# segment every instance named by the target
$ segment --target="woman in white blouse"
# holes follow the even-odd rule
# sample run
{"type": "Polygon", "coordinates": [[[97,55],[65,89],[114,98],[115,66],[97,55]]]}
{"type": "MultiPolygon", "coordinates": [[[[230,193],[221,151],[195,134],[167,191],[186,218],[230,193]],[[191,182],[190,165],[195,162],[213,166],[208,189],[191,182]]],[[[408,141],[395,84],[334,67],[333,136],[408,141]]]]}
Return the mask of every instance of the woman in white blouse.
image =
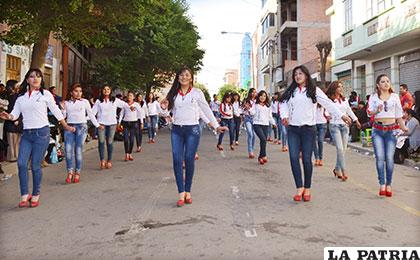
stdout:
{"type": "Polygon", "coordinates": [[[101,130],[104,126],[100,126],[95,117],[92,111],[89,101],[83,98],[82,97],[82,87],[79,83],[75,83],[70,87],[66,100],[61,105],[63,114],[69,125],[75,128],[75,132],[65,130],[64,132],[65,154],[66,158],[67,174],[66,183],[79,183],[83,157],[83,148],[87,134],[87,123],[86,114],[87,114],[93,125],[101,130]]]}
{"type": "Polygon", "coordinates": [[[260,140],[260,152],[258,158],[258,162],[262,165],[268,161],[266,153],[266,146],[267,140],[270,124],[271,124],[276,128],[277,126],[275,121],[272,116],[272,112],[269,99],[267,93],[262,89],[258,94],[256,100],[256,104],[251,108],[250,112],[253,117],[253,128],[256,134],[260,140]]]}
{"type": "Polygon", "coordinates": [[[148,131],[149,143],[155,143],[156,129],[160,111],[160,105],[158,101],[155,98],[153,93],[149,93],[149,94],[146,99],[146,103],[148,111],[148,131]]]}
{"type": "Polygon", "coordinates": [[[288,135],[289,153],[292,171],[294,178],[297,191],[293,199],[296,201],[311,201],[311,185],[313,165],[312,164],[312,156],[313,144],[315,140],[316,118],[316,112],[317,102],[328,110],[332,114],[337,117],[343,119],[347,124],[351,123],[351,119],[343,113],[338,110],[334,104],[325,94],[322,90],[317,87],[311,78],[309,71],[305,66],[301,65],[293,68],[293,81],[287,89],[280,99],[281,105],[280,111],[283,125],[288,126],[288,135]],[[304,182],[302,178],[299,155],[301,151],[304,171],[304,182]]]}
{"type": "Polygon", "coordinates": [[[200,129],[199,125],[200,109],[210,121],[212,126],[220,133],[228,129],[225,127],[220,127],[209,106],[201,90],[193,87],[193,72],[188,68],[182,68],[176,75],[172,86],[165,100],[163,100],[161,105],[162,109],[172,111],[173,117],[173,124],[171,134],[172,151],[174,172],[179,194],[179,199],[177,202],[177,207],[182,207],[185,203],[192,204],[191,191],[192,181],[194,173],[195,161],[195,156],[198,146],[200,138],[200,129]],[[183,160],[185,160],[185,181],[183,178],[183,160]]]}
{"type": "MultiPolygon", "coordinates": [[[[348,178],[347,171],[345,165],[345,152],[347,148],[348,143],[349,131],[349,127],[340,117],[332,116],[329,124],[330,130],[331,135],[334,141],[336,148],[336,153],[337,155],[335,168],[333,170],[333,175],[345,182],[348,178]]],[[[335,104],[338,109],[343,113],[351,117],[351,119],[355,122],[357,127],[360,129],[361,125],[352,110],[345,98],[343,94],[343,87],[342,82],[338,81],[333,81],[329,86],[326,92],[326,94],[335,104]]]]}
{"type": "Polygon", "coordinates": [[[47,113],[48,108],[56,118],[63,126],[66,131],[76,131],[73,127],[67,125],[61,112],[54,99],[52,94],[44,89],[43,73],[38,69],[30,69],[26,74],[24,80],[21,85],[21,90],[11,113],[3,112],[0,115],[1,119],[16,121],[22,114],[24,131],[19,146],[19,151],[17,163],[21,196],[19,207],[36,207],[39,205],[40,191],[42,176],[42,171],[41,164],[50,141],[50,131],[47,113]],[[31,158],[31,168],[33,179],[33,192],[29,196],[28,185],[28,163],[31,158]]]}
{"type": "Polygon", "coordinates": [[[126,102],[128,106],[124,107],[121,111],[119,119],[119,123],[123,125],[124,144],[125,154],[125,161],[130,161],[134,160],[132,153],[134,142],[135,137],[138,136],[138,114],[141,110],[140,105],[136,102],[134,102],[134,92],[128,90],[127,97],[127,102],[126,102]]]}
{"type": "Polygon", "coordinates": [[[393,92],[390,81],[387,75],[381,73],[376,80],[376,93],[370,96],[368,104],[369,105],[368,112],[369,115],[374,117],[372,136],[372,140],[374,148],[378,178],[380,187],[379,196],[383,196],[392,197],[392,190],[391,188],[394,164],[394,155],[396,147],[396,137],[395,130],[399,128],[405,132],[409,131],[402,120],[403,112],[400,101],[399,96],[393,92]],[[385,173],[385,167],[386,169],[386,176],[385,173]]]}
{"type": "Polygon", "coordinates": [[[104,128],[98,130],[98,146],[100,161],[100,169],[108,169],[112,168],[113,142],[117,124],[117,108],[123,108],[128,105],[123,101],[117,98],[110,96],[112,91],[110,86],[106,85],[101,89],[101,94],[99,98],[95,103],[93,107],[93,113],[97,116],[97,120],[104,128]],[[107,161],[105,161],[105,141],[107,145],[107,161]]]}
{"type": "Polygon", "coordinates": [[[142,148],[142,141],[143,137],[142,133],[144,126],[144,120],[147,118],[148,114],[148,110],[146,105],[143,99],[143,97],[139,92],[136,97],[136,101],[139,105],[141,107],[141,111],[137,111],[138,125],[138,133],[136,136],[137,152],[141,152],[142,148]]]}

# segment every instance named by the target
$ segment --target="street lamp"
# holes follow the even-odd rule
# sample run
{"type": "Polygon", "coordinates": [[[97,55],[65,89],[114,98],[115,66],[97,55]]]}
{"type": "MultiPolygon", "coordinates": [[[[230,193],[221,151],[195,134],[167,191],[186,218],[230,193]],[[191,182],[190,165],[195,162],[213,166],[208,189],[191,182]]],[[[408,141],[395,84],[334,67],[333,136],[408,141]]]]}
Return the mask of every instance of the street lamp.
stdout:
{"type": "Polygon", "coordinates": [[[252,40],[251,36],[247,33],[241,32],[235,32],[221,31],[221,34],[225,35],[226,34],[235,34],[244,35],[250,39],[251,43],[251,54],[250,52],[251,58],[251,69],[252,87],[255,88],[255,83],[253,69],[253,51],[253,47],[252,40]]]}

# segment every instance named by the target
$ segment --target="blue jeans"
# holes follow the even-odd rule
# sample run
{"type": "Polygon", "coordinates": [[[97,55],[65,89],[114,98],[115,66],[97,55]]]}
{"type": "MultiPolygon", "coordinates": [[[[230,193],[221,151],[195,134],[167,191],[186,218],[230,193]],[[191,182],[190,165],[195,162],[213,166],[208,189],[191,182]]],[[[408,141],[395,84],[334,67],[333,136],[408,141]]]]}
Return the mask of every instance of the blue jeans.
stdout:
{"type": "MultiPolygon", "coordinates": [[[[234,139],[234,131],[235,131],[233,118],[231,119],[223,119],[222,117],[221,122],[221,126],[227,126],[229,130],[229,135],[230,145],[233,145],[234,139]]],[[[219,134],[218,145],[219,145],[222,143],[224,135],[224,132],[223,132],[219,134]]]]}
{"type": "Polygon", "coordinates": [[[188,126],[173,125],[171,135],[173,163],[174,172],[178,190],[179,193],[191,191],[192,181],[194,173],[195,161],[195,155],[197,151],[200,139],[200,129],[199,125],[186,125],[188,126]],[[185,161],[185,184],[183,177],[183,161],[185,161]]]}
{"type": "Polygon", "coordinates": [[[106,128],[104,129],[98,129],[98,147],[100,159],[102,162],[105,158],[105,141],[107,145],[107,160],[110,161],[112,160],[113,147],[113,143],[116,127],[116,125],[109,125],[104,127],[106,128]]]}
{"type": "Polygon", "coordinates": [[[241,117],[238,117],[234,116],[234,131],[235,141],[237,142],[239,139],[240,131],[241,121],[241,117]]]}
{"type": "Polygon", "coordinates": [[[280,117],[278,113],[272,113],[273,119],[274,119],[277,126],[276,130],[275,128],[274,131],[274,139],[280,140],[281,136],[281,122],[280,117]]]}
{"type": "Polygon", "coordinates": [[[336,160],[335,170],[339,172],[344,172],[345,170],[345,152],[347,148],[348,142],[349,132],[349,128],[347,125],[343,124],[331,124],[329,125],[330,129],[330,133],[332,138],[333,138],[336,148],[337,157],[336,160]]]}
{"type": "Polygon", "coordinates": [[[255,124],[257,125],[253,125],[254,129],[254,130],[256,134],[260,140],[260,150],[259,157],[257,158],[261,158],[266,157],[266,146],[268,134],[270,126],[265,125],[261,125],[255,124]]]}
{"type": "Polygon", "coordinates": [[[155,130],[158,118],[158,116],[156,115],[151,115],[153,116],[149,116],[150,120],[150,123],[148,125],[148,135],[149,139],[154,139],[155,137],[156,130],[155,130]]]}
{"type": "Polygon", "coordinates": [[[316,137],[314,141],[314,155],[316,160],[322,160],[323,158],[323,144],[327,127],[327,126],[326,122],[325,124],[317,124],[316,127],[316,137]]]}
{"type": "Polygon", "coordinates": [[[67,172],[73,172],[80,173],[81,171],[82,164],[83,146],[86,139],[87,133],[87,128],[88,130],[87,124],[68,124],[72,126],[77,130],[74,133],[69,131],[64,131],[65,152],[66,160],[67,172]],[[73,167],[73,158],[75,158],[75,167],[73,167]]]}
{"type": "Polygon", "coordinates": [[[282,146],[287,146],[288,141],[286,140],[288,140],[287,127],[282,124],[281,122],[281,118],[279,119],[280,124],[278,125],[278,129],[282,128],[281,129],[281,138],[282,146]]]}
{"type": "Polygon", "coordinates": [[[296,188],[311,188],[312,170],[313,172],[312,162],[312,158],[313,144],[315,137],[315,126],[308,126],[289,126],[287,130],[288,132],[289,154],[292,171],[295,180],[296,188]],[[302,157],[304,172],[304,185],[302,181],[302,176],[300,164],[299,154],[302,150],[302,157]]]}
{"type": "Polygon", "coordinates": [[[251,116],[245,116],[244,119],[246,129],[247,133],[247,145],[248,153],[253,153],[254,149],[255,141],[255,134],[253,128],[253,120],[251,116]]]}
{"type": "Polygon", "coordinates": [[[131,154],[133,149],[134,144],[134,140],[137,135],[138,123],[137,121],[127,122],[129,121],[122,121],[123,128],[124,144],[125,153],[131,154]]]}
{"type": "Polygon", "coordinates": [[[142,143],[142,124],[140,120],[137,121],[137,126],[135,126],[139,129],[137,129],[136,142],[138,147],[141,147],[142,143]]]}
{"type": "Polygon", "coordinates": [[[36,129],[24,129],[19,146],[19,151],[17,163],[20,186],[21,195],[25,195],[29,193],[28,190],[28,163],[31,158],[31,169],[33,177],[33,190],[32,195],[36,196],[40,194],[40,189],[42,178],[42,171],[41,164],[44,158],[47,149],[49,144],[50,136],[50,130],[48,126],[36,129]]]}
{"type": "Polygon", "coordinates": [[[394,155],[396,147],[396,142],[397,140],[394,131],[386,131],[380,130],[373,128],[372,133],[372,139],[376,161],[376,165],[379,183],[381,185],[392,185],[392,178],[394,166],[394,155]],[[385,164],[386,166],[386,181],[384,176],[385,171],[385,164]]]}

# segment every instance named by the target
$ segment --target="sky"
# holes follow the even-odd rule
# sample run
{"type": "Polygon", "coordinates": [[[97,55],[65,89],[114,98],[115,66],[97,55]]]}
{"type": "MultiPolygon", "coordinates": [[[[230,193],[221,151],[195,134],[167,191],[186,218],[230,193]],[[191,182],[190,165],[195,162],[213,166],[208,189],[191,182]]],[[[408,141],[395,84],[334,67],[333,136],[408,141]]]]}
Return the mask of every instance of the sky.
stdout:
{"type": "Polygon", "coordinates": [[[261,0],[187,0],[189,7],[189,15],[196,26],[201,37],[199,44],[201,49],[205,50],[202,68],[197,77],[198,82],[205,84],[208,88],[211,94],[217,93],[218,89],[224,84],[223,78],[226,69],[239,69],[240,54],[243,35],[237,34],[221,34],[221,31],[236,32],[250,32],[252,36],[256,28],[259,20],[261,0]]]}

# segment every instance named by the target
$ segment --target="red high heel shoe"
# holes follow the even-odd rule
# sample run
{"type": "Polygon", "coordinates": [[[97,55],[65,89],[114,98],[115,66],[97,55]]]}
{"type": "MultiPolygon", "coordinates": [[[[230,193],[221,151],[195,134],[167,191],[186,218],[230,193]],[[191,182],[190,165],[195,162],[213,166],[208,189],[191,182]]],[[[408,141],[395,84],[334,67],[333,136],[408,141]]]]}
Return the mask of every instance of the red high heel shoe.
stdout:
{"type": "Polygon", "coordinates": [[[223,151],[223,147],[220,145],[218,145],[216,146],[219,151],[223,151]]]}
{"type": "Polygon", "coordinates": [[[298,195],[300,194],[295,195],[293,198],[294,201],[301,201],[302,200],[302,196],[303,192],[302,194],[298,195]]]}
{"type": "Polygon", "coordinates": [[[106,166],[107,169],[111,169],[112,167],[112,162],[111,161],[107,161],[106,166]]]}
{"type": "Polygon", "coordinates": [[[380,189],[379,192],[379,196],[386,196],[386,190],[384,190],[380,189]]]}
{"type": "Polygon", "coordinates": [[[79,183],[80,181],[80,174],[79,173],[75,173],[73,181],[73,183],[79,183]]]}
{"type": "Polygon", "coordinates": [[[348,177],[348,176],[344,174],[343,173],[341,178],[343,182],[347,181],[348,177]]]}
{"type": "Polygon", "coordinates": [[[184,200],[178,200],[177,203],[177,207],[181,207],[184,206],[184,202],[185,204],[184,200]]]}
{"type": "Polygon", "coordinates": [[[41,195],[38,195],[33,197],[38,197],[38,200],[34,201],[35,200],[31,200],[30,207],[33,208],[39,206],[40,202],[39,200],[40,196],[41,195]]]}
{"type": "Polygon", "coordinates": [[[27,199],[19,202],[19,208],[29,207],[30,201],[32,199],[32,195],[30,194],[28,194],[27,199]]]}
{"type": "Polygon", "coordinates": [[[263,163],[267,163],[268,162],[268,158],[267,157],[263,157],[262,160],[265,162],[263,163]]]}
{"type": "Polygon", "coordinates": [[[128,158],[130,161],[133,161],[134,159],[132,155],[130,154],[128,158]]]}
{"type": "Polygon", "coordinates": [[[66,183],[68,184],[72,183],[73,179],[73,173],[68,173],[67,178],[65,180],[66,183]]]}
{"type": "Polygon", "coordinates": [[[254,159],[255,157],[255,155],[253,154],[249,154],[249,159],[254,159]]]}
{"type": "Polygon", "coordinates": [[[186,198],[185,196],[185,203],[188,204],[192,204],[192,198],[190,197],[191,198],[186,198]]]}
{"type": "Polygon", "coordinates": [[[311,194],[304,194],[303,192],[303,199],[306,203],[307,202],[311,200],[311,194]]]}
{"type": "Polygon", "coordinates": [[[385,192],[386,197],[392,197],[393,194],[392,191],[390,191],[386,189],[385,192]]]}
{"type": "Polygon", "coordinates": [[[337,173],[334,168],[333,171],[334,176],[338,178],[338,179],[342,179],[342,176],[337,174],[337,173]]]}
{"type": "Polygon", "coordinates": [[[263,165],[265,162],[263,158],[258,158],[258,161],[260,165],[263,165]]]}

